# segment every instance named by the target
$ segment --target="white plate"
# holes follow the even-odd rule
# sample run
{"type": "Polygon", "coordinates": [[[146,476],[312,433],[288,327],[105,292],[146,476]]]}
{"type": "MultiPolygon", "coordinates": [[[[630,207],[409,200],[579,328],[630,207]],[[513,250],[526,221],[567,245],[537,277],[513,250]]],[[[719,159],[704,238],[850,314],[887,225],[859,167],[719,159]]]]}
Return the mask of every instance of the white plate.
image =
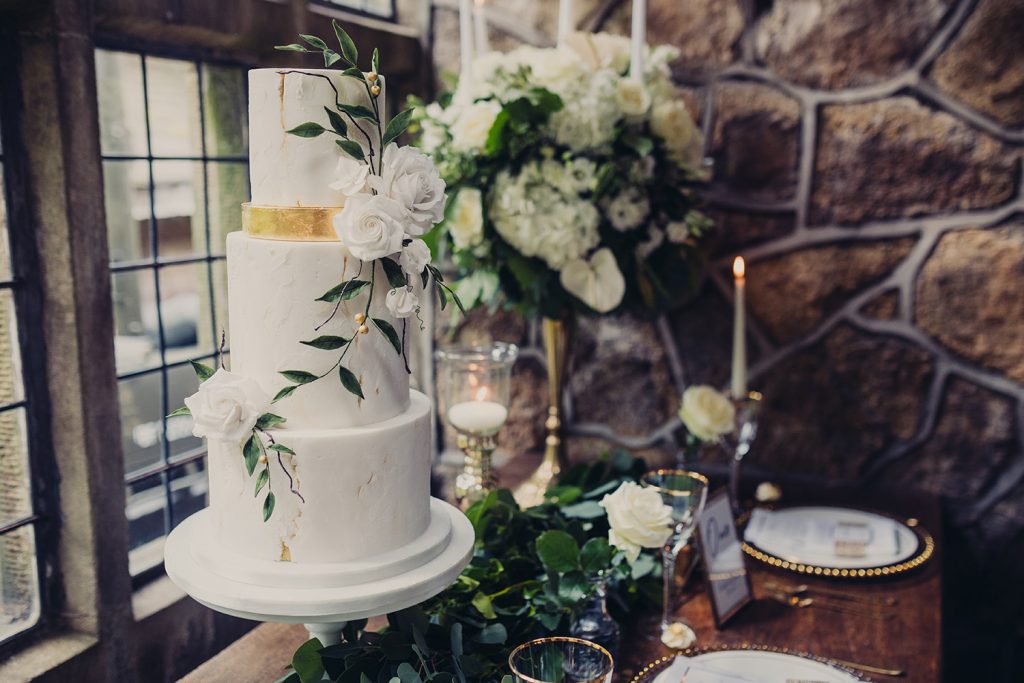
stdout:
{"type": "Polygon", "coordinates": [[[918,535],[910,528],[898,520],[879,514],[849,508],[808,506],[778,509],[771,513],[776,516],[789,517],[794,523],[806,518],[836,522],[868,524],[876,523],[891,524],[897,537],[898,552],[891,554],[880,555],[876,554],[863,557],[838,557],[832,552],[813,552],[813,548],[804,550],[799,555],[795,555],[790,548],[782,544],[776,545],[763,539],[750,543],[765,553],[793,563],[829,568],[844,569],[864,569],[900,563],[912,557],[917,553],[920,543],[918,535]]]}
{"type": "MultiPolygon", "coordinates": [[[[724,650],[701,654],[690,658],[695,662],[708,666],[725,673],[746,677],[757,683],[785,683],[790,680],[813,681],[817,683],[861,683],[862,679],[824,663],[790,654],[749,650],[724,650]]],[[[671,680],[666,670],[654,679],[653,683],[681,683],[677,680],[671,680]]]]}

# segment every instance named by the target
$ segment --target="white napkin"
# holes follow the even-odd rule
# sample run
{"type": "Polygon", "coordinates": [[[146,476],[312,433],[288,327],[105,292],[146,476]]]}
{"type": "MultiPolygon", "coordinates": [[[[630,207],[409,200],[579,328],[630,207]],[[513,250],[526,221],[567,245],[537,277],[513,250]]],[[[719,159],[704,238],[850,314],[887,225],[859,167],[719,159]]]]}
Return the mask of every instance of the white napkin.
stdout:
{"type": "Polygon", "coordinates": [[[843,524],[831,519],[815,519],[808,516],[796,516],[791,513],[783,514],[756,507],[744,534],[746,540],[773,551],[801,556],[811,555],[840,558],[836,543],[844,542],[854,547],[861,546],[864,552],[857,557],[885,559],[894,557],[898,551],[898,530],[894,522],[886,519],[866,518],[863,524],[843,524]]]}
{"type": "Polygon", "coordinates": [[[725,672],[697,662],[683,655],[678,655],[673,663],[659,678],[667,683],[763,683],[758,680],[725,672]]]}

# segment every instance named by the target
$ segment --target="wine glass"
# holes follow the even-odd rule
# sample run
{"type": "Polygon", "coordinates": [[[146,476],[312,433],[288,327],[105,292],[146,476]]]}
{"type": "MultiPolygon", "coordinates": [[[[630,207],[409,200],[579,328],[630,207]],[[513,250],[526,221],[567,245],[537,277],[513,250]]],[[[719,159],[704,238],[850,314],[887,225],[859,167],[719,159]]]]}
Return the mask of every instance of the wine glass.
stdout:
{"type": "Polygon", "coordinates": [[[458,433],[458,444],[465,456],[463,470],[455,479],[455,495],[464,508],[483,498],[495,485],[491,470],[491,456],[496,446],[496,435],[507,420],[511,386],[511,370],[519,350],[514,344],[496,342],[486,346],[452,346],[439,349],[435,355],[439,364],[439,378],[442,384],[443,413],[447,421],[458,433]]]}
{"type": "MultiPolygon", "coordinates": [[[[661,469],[649,472],[642,477],[642,484],[657,491],[666,505],[671,508],[672,532],[663,548],[663,607],[661,627],[661,641],[668,646],[679,649],[692,646],[696,640],[696,634],[691,625],[684,620],[674,615],[675,600],[676,564],[679,553],[689,545],[707,497],[708,479],[699,473],[680,469],[661,469]]],[[[684,585],[677,587],[680,594],[684,585]]],[[[685,575],[680,583],[685,584],[685,575]]]]}
{"type": "Polygon", "coordinates": [[[736,427],[735,432],[724,439],[731,448],[733,453],[730,463],[729,484],[729,491],[733,512],[737,517],[742,511],[739,493],[740,467],[745,457],[749,452],[758,432],[758,418],[763,399],[762,393],[751,391],[744,396],[729,396],[735,407],[735,415],[736,427]]]}
{"type": "Polygon", "coordinates": [[[606,649],[594,643],[582,639],[567,637],[548,637],[527,642],[517,647],[509,656],[509,667],[517,683],[610,683],[614,667],[613,657],[606,649]]]}

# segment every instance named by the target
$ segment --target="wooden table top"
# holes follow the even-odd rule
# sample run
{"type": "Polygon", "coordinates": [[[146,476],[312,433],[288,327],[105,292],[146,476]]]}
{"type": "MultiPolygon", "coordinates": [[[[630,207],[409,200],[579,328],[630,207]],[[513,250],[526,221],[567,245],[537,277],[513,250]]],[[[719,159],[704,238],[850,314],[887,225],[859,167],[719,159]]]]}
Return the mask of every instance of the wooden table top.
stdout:
{"type": "MultiPolygon", "coordinates": [[[[941,680],[941,548],[941,518],[938,503],[934,498],[904,493],[897,495],[868,494],[849,488],[812,488],[784,484],[788,502],[843,504],[917,518],[936,540],[937,554],[922,568],[905,576],[873,581],[846,581],[809,578],[749,561],[756,596],[762,595],[764,582],[817,585],[870,595],[892,596],[897,601],[891,620],[837,613],[817,608],[790,608],[772,600],[760,599],[749,605],[720,631],[715,629],[706,593],[699,592],[680,609],[680,614],[694,626],[701,646],[752,644],[786,648],[849,661],[905,671],[905,678],[897,679],[874,675],[869,677],[874,681],[903,680],[912,683],[936,683],[941,680]]],[[[308,637],[301,625],[263,624],[181,680],[187,683],[270,683],[277,680],[295,649],[308,637]]],[[[671,653],[658,640],[657,615],[638,615],[635,622],[624,627],[623,652],[617,667],[616,680],[626,683],[647,663],[671,653]]]]}

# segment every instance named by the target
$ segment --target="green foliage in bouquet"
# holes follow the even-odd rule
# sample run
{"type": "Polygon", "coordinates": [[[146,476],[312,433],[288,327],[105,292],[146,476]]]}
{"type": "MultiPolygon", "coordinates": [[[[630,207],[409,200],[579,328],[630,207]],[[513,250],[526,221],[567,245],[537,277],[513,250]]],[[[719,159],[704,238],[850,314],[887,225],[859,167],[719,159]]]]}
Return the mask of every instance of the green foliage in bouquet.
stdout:
{"type": "Polygon", "coordinates": [[[699,284],[705,260],[699,240],[711,223],[699,210],[703,140],[669,74],[668,65],[675,53],[667,47],[651,49],[642,78],[629,77],[628,40],[604,34],[574,34],[566,47],[554,49],[523,47],[510,53],[485,55],[475,62],[471,78],[430,106],[415,100],[414,130],[420,146],[435,159],[452,195],[437,248],[448,247],[462,277],[456,288],[467,305],[509,303],[526,312],[558,318],[571,311],[595,314],[627,309],[655,314],[685,299],[699,284]]]}
{"type": "Polygon", "coordinates": [[[645,469],[642,461],[621,452],[589,465],[578,465],[566,473],[540,506],[520,510],[508,489],[493,492],[466,512],[476,531],[476,549],[472,561],[450,588],[421,605],[388,616],[388,626],[377,632],[364,632],[365,621],[347,624],[342,643],[324,646],[316,639],[306,642],[293,656],[292,669],[280,683],[312,683],[326,674],[331,680],[346,683],[497,683],[506,681],[508,653],[518,644],[540,636],[567,633],[573,613],[593,590],[588,578],[600,574],[608,581],[611,610],[620,618],[635,609],[656,604],[661,597],[656,555],[646,551],[631,565],[607,543],[608,525],[598,501],[625,481],[635,481],[645,469]]]}

